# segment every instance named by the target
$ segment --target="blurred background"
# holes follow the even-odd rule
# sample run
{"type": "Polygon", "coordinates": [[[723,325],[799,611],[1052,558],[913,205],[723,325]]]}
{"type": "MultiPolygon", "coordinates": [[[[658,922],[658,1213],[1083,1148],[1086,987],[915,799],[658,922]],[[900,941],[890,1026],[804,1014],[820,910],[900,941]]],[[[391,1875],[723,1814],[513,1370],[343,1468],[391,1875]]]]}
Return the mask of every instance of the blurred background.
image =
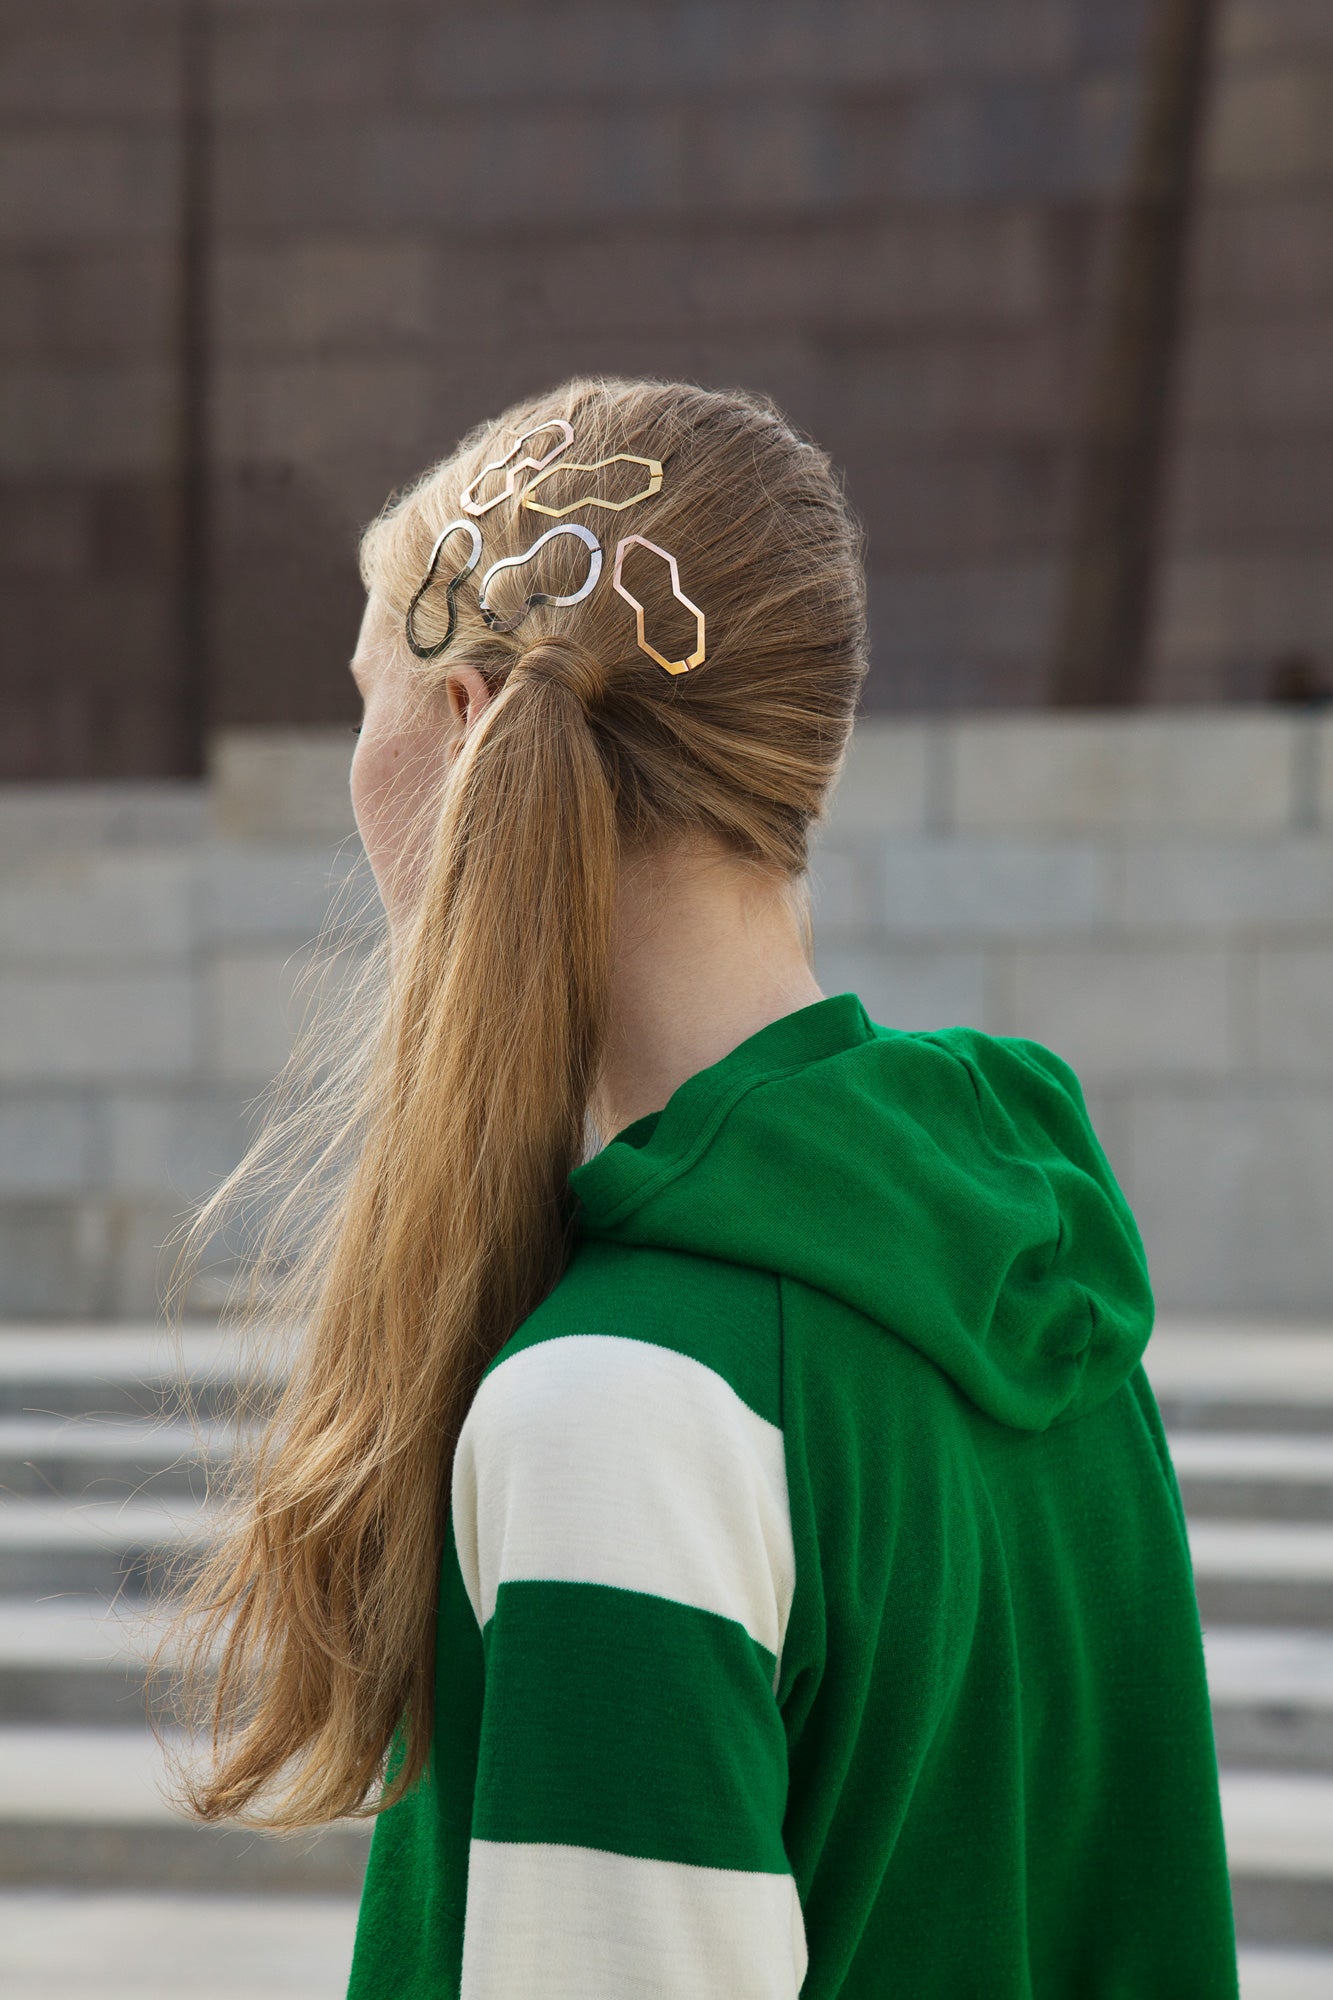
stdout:
{"type": "MultiPolygon", "coordinates": [[[[115,1591],[150,1599],[152,1548],[201,1529],[179,1435],[139,1423],[169,1358],[156,1326],[172,1228],[236,1159],[302,1010],[303,979],[358,932],[318,933],[344,891],[374,913],[348,803],[359,531],[390,493],[507,401],[577,372],[641,373],[763,389],[833,454],[868,533],[873,666],[845,776],[813,852],[818,978],[889,1024],[1031,1035],[1067,1057],[1144,1234],[1160,1312],[1147,1358],[1185,1494],[1215,1702],[1247,2000],[1333,1993],[1333,1249],[1333,5],[1317,0],[501,0],[473,8],[397,0],[0,0],[0,647],[0,1877],[0,1984],[24,1997],[341,1993],[363,1840],[340,1828],[308,1851],[178,1825],[155,1805],[134,1676],[102,1607],[115,1591]]],[[[214,1324],[227,1251],[191,1295],[190,1366],[226,1366],[214,1324]]]]}

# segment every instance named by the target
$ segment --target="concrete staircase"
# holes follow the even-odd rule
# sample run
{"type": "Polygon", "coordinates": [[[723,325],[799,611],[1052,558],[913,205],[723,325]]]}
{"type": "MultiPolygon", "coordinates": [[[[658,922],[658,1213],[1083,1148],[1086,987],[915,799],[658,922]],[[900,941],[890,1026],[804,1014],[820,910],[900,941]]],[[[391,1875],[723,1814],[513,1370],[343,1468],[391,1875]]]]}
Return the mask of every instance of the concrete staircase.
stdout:
{"type": "MultiPolygon", "coordinates": [[[[295,1839],[183,1823],[160,1796],[155,1747],[145,1725],[139,1664],[151,1622],[158,1553],[203,1530],[201,1469],[192,1432],[162,1415],[175,1369],[172,1346],[156,1331],[35,1327],[0,1331],[0,1986],[17,2000],[239,1999],[240,1995],[336,2000],[343,1990],[369,1826],[351,1823],[295,1839]]],[[[1333,1331],[1171,1320],[1159,1322],[1146,1356],[1185,1497],[1213,1700],[1246,2000],[1327,2000],[1333,1993],[1333,1331]]],[[[186,1361],[208,1411],[217,1411],[228,1350],[214,1332],[186,1336],[186,1361]]],[[[215,1419],[204,1450],[224,1453],[228,1435],[215,1419]]]]}

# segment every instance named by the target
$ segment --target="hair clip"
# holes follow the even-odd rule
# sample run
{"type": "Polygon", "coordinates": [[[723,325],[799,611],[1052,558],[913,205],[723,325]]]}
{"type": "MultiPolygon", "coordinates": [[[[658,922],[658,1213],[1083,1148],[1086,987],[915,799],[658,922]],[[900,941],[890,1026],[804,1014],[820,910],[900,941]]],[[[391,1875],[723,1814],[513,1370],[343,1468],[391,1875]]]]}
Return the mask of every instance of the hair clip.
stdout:
{"type": "Polygon", "coordinates": [[[574,431],[566,419],[552,419],[533,426],[523,434],[503,457],[486,465],[464,490],[460,503],[463,513],[479,517],[515,492],[517,476],[525,470],[539,472],[549,466],[574,442],[574,431]],[[529,439],[551,429],[560,429],[565,435],[554,448],[541,457],[528,456],[511,465],[515,455],[529,439]],[[506,483],[500,492],[485,502],[477,503],[471,497],[475,488],[491,473],[507,469],[506,483]]]}
{"type": "Polygon", "coordinates": [[[441,531],[433,546],[425,576],[408,606],[405,623],[407,641],[412,651],[425,661],[435,658],[447,648],[453,638],[457,624],[455,598],[457,587],[475,570],[482,551],[482,536],[474,521],[460,518],[453,521],[441,531]],[[456,572],[446,585],[448,624],[444,637],[435,645],[425,646],[418,642],[413,629],[414,614],[418,604],[433,580],[436,564],[445,541],[458,529],[466,530],[471,539],[470,556],[465,566],[456,572]]]}
{"type": "Polygon", "coordinates": [[[617,546],[612,577],[613,587],[635,610],[638,646],[663,668],[673,674],[682,673],[702,663],[705,658],[705,614],[681,591],[677,561],[674,556],[643,536],[632,535],[622,539],[617,546]],[[697,625],[697,646],[686,659],[670,661],[648,643],[645,636],[645,612],[643,606],[621,582],[621,573],[625,552],[635,544],[642,546],[663,558],[669,566],[673,596],[694,615],[697,625]]]}
{"type": "Polygon", "coordinates": [[[663,474],[662,463],[656,459],[622,452],[616,453],[593,464],[579,464],[567,461],[539,472],[527,485],[518,505],[555,517],[563,516],[580,507],[596,507],[611,511],[621,511],[656,494],[661,489],[663,474]],[[577,472],[594,473],[616,462],[634,463],[648,468],[649,478],[643,488],[625,499],[614,501],[595,496],[576,499],[561,507],[553,507],[532,499],[532,495],[544,481],[559,472],[577,472]]]}
{"type": "Polygon", "coordinates": [[[512,633],[535,605],[547,604],[559,607],[573,605],[589,595],[600,575],[604,558],[601,544],[591,530],[579,524],[563,523],[544,532],[523,554],[497,560],[483,576],[479,598],[480,613],[491,629],[512,633]],[[560,535],[572,535],[583,541],[591,553],[588,574],[580,588],[569,595],[554,595],[542,592],[531,593],[519,614],[506,620],[489,609],[486,600],[491,579],[500,571],[527,563],[543,545],[560,535]]]}

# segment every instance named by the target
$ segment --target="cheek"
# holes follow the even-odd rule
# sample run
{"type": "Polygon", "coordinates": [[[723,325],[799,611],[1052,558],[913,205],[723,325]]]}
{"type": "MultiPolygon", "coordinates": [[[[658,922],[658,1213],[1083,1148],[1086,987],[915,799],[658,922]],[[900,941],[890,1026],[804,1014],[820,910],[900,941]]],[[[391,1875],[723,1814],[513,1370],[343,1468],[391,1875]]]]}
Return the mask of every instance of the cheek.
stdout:
{"type": "Polygon", "coordinates": [[[418,815],[424,789],[440,776],[442,746],[437,738],[415,739],[396,734],[381,735],[364,726],[351,763],[350,786],[353,809],[361,839],[387,908],[394,900],[394,882],[410,871],[415,855],[409,851],[421,838],[418,815]]]}
{"type": "Polygon", "coordinates": [[[350,773],[352,809],[362,844],[376,875],[381,881],[394,849],[394,821],[398,815],[395,779],[402,765],[402,757],[395,742],[386,742],[366,727],[358,736],[350,773]]]}

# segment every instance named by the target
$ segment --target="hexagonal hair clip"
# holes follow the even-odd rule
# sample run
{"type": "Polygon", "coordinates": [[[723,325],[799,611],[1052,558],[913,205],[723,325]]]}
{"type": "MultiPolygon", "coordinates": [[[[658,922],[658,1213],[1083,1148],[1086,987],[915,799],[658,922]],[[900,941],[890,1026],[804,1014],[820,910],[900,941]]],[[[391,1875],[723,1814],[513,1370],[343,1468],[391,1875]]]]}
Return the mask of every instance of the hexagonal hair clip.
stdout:
{"type": "Polygon", "coordinates": [[[705,658],[705,614],[685,595],[680,586],[678,566],[675,556],[643,536],[633,535],[621,538],[616,549],[612,578],[613,587],[635,610],[638,647],[670,674],[679,674],[702,664],[705,658]],[[669,660],[648,642],[645,635],[645,611],[643,606],[622,583],[621,576],[624,557],[628,549],[637,544],[661,557],[669,566],[673,596],[696,618],[697,642],[695,650],[688,657],[675,661],[669,660]]]}
{"type": "Polygon", "coordinates": [[[478,517],[514,494],[519,476],[525,471],[540,472],[551,465],[574,441],[574,430],[566,419],[548,420],[530,427],[503,457],[486,465],[464,490],[460,500],[460,507],[465,514],[478,517]],[[541,457],[527,456],[514,462],[516,455],[530,439],[552,429],[559,429],[563,434],[559,443],[541,457]],[[506,482],[499,492],[483,503],[473,500],[474,490],[491,472],[506,471],[506,482]]]}
{"type": "Polygon", "coordinates": [[[520,506],[554,517],[561,517],[581,507],[593,507],[611,511],[621,511],[655,495],[661,488],[663,477],[662,462],[654,458],[619,451],[593,464],[581,464],[565,460],[539,472],[527,485],[520,500],[520,506]],[[610,500],[593,494],[576,499],[559,508],[536,500],[531,497],[546,480],[562,472],[580,472],[592,474],[619,461],[646,467],[649,476],[641,489],[621,500],[610,500]]]}

